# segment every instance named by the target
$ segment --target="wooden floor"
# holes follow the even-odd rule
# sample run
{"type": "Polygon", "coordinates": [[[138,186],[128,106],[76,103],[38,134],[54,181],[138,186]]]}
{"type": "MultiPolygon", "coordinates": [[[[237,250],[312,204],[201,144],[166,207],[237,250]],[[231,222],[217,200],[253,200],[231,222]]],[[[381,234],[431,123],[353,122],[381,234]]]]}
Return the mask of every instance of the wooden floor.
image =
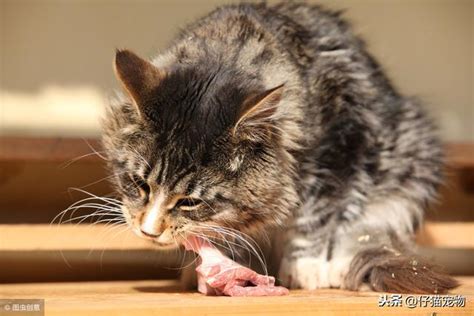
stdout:
{"type": "MultiPolygon", "coordinates": [[[[91,151],[90,145],[100,151],[98,144],[91,141],[87,144],[83,140],[55,139],[0,139],[0,168],[3,172],[0,185],[0,283],[0,299],[45,299],[46,316],[56,316],[165,315],[336,315],[474,315],[474,277],[459,278],[463,285],[448,296],[461,295],[466,298],[466,307],[430,307],[407,308],[406,301],[409,295],[402,295],[403,307],[379,307],[381,293],[365,292],[350,292],[338,290],[294,291],[287,297],[248,298],[206,297],[194,292],[180,293],[177,281],[149,281],[155,277],[168,278],[175,259],[182,265],[181,257],[162,256],[147,243],[120,227],[115,231],[104,225],[47,225],[59,211],[84,196],[67,188],[82,187],[98,195],[108,194],[111,190],[106,181],[96,181],[107,177],[102,160],[97,155],[87,156],[91,151]],[[149,279],[146,281],[104,281],[83,282],[87,280],[123,279],[124,277],[149,279]],[[30,186],[39,179],[49,179],[38,186],[30,186]],[[35,280],[42,283],[7,283],[35,280]],[[65,282],[45,283],[60,279],[65,282]],[[76,157],[84,155],[84,159],[76,161],[76,157]]],[[[449,183],[442,192],[441,203],[428,214],[428,222],[417,237],[422,253],[455,274],[462,275],[474,275],[473,254],[474,206],[474,144],[455,144],[447,148],[449,183]]],[[[27,313],[10,313],[9,315],[31,316],[27,313]]],[[[0,316],[4,316],[3,309],[0,302],[0,316]]],[[[63,219],[68,223],[69,214],[63,219]]]]}
{"type": "MultiPolygon", "coordinates": [[[[46,315],[60,315],[64,316],[87,315],[138,315],[142,316],[153,315],[290,315],[400,315],[408,314],[413,315],[474,315],[473,305],[474,289],[474,278],[460,278],[462,285],[450,295],[460,294],[466,297],[466,307],[419,307],[411,309],[405,306],[401,307],[378,307],[380,293],[366,292],[351,292],[339,290],[293,291],[287,297],[245,298],[215,297],[206,297],[196,293],[183,293],[178,290],[177,281],[127,281],[68,283],[6,284],[0,285],[0,298],[40,298],[45,299],[46,315]]],[[[408,296],[404,295],[403,300],[408,296]]]]}

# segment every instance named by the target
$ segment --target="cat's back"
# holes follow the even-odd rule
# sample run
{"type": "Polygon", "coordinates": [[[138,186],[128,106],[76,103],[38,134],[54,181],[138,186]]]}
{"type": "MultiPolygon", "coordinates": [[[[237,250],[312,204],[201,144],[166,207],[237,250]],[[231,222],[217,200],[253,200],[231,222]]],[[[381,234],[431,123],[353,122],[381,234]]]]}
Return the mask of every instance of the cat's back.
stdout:
{"type": "Polygon", "coordinates": [[[202,18],[187,26],[175,40],[175,44],[184,43],[189,46],[195,45],[195,52],[204,51],[209,55],[217,55],[228,56],[248,53],[244,50],[249,47],[255,52],[267,50],[266,57],[272,56],[268,52],[273,50],[288,54],[292,57],[294,62],[303,63],[315,58],[319,47],[325,50],[327,45],[338,45],[342,43],[349,44],[357,41],[346,22],[340,18],[340,12],[328,10],[316,5],[302,3],[283,2],[273,5],[262,3],[254,4],[250,3],[221,6],[202,18]]]}
{"type": "MultiPolygon", "coordinates": [[[[226,5],[218,8],[206,16],[196,22],[191,28],[202,28],[211,33],[222,33],[222,37],[231,37],[237,29],[239,35],[245,35],[245,31],[250,31],[254,28],[261,28],[265,31],[271,33],[278,38],[289,37],[296,32],[305,33],[312,36],[306,40],[314,39],[316,37],[325,37],[344,36],[353,37],[349,25],[341,16],[342,11],[334,11],[315,4],[288,2],[284,1],[273,5],[268,5],[265,3],[260,3],[256,4],[248,3],[236,5],[226,5]]],[[[306,34],[296,34],[302,36],[306,34]]]]}

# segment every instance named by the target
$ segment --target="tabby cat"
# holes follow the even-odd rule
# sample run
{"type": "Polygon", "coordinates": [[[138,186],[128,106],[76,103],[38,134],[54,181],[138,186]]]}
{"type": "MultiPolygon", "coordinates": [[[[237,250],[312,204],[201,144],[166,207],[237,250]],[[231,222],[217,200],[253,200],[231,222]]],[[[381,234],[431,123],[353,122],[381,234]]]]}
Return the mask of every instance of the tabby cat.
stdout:
{"type": "Polygon", "coordinates": [[[443,154],[432,124],[416,101],[402,96],[392,85],[375,59],[367,52],[363,41],[352,33],[350,25],[338,13],[315,5],[283,2],[272,6],[262,3],[223,6],[185,28],[175,39],[168,49],[150,60],[143,59],[128,50],[116,51],[115,72],[126,93],[110,104],[105,117],[103,141],[117,189],[122,197],[124,217],[137,234],[165,248],[176,247],[190,234],[205,236],[238,252],[240,247],[256,250],[249,239],[265,243],[265,237],[271,234],[273,255],[270,264],[281,284],[293,288],[337,287],[354,290],[368,287],[373,290],[420,293],[443,293],[457,285],[455,281],[415,254],[413,236],[422,221],[427,202],[432,201],[442,180],[443,154]]]}

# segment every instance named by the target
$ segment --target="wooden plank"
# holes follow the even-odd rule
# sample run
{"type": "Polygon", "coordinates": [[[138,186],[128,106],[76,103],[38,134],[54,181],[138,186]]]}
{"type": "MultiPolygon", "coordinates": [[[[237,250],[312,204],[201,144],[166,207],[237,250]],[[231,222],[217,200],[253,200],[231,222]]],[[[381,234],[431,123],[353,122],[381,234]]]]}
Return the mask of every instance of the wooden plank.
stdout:
{"type": "Polygon", "coordinates": [[[82,156],[88,155],[80,159],[83,161],[97,162],[101,159],[98,155],[94,154],[94,150],[101,151],[102,147],[99,140],[95,139],[79,138],[42,138],[20,137],[0,137],[0,161],[54,161],[67,162],[68,160],[75,159],[82,156]]]}
{"type": "Polygon", "coordinates": [[[474,253],[474,249],[446,248],[422,247],[418,247],[417,252],[418,250],[419,254],[431,262],[434,263],[440,267],[445,271],[451,275],[474,275],[474,267],[473,263],[474,253]]]}
{"type": "MultiPolygon", "coordinates": [[[[116,279],[158,278],[169,277],[172,272],[177,272],[179,267],[183,265],[183,253],[174,251],[157,251],[151,243],[138,237],[128,229],[123,227],[111,230],[104,225],[0,225],[0,271],[9,271],[0,276],[0,282],[57,281],[82,280],[105,280],[116,279]],[[33,261],[35,266],[30,267],[33,261]]],[[[449,273],[468,275],[474,274],[472,263],[474,248],[468,248],[468,240],[472,240],[472,224],[465,223],[451,224],[429,223],[420,238],[423,247],[420,249],[423,255],[444,267],[449,273]],[[454,232],[460,232],[459,237],[454,232]]]]}
{"type": "MultiPolygon", "coordinates": [[[[0,225],[0,251],[5,250],[13,251],[18,250],[30,251],[47,250],[100,250],[107,249],[111,250],[136,249],[140,250],[147,249],[153,249],[153,244],[135,235],[131,230],[124,227],[116,228],[110,228],[104,224],[88,225],[84,224],[80,225],[69,224],[59,225],[36,224],[34,225],[0,225]]],[[[474,248],[474,223],[470,222],[443,223],[427,222],[417,236],[418,243],[423,246],[449,248],[474,248]]]]}
{"type": "Polygon", "coordinates": [[[76,191],[70,188],[79,188],[99,196],[110,196],[113,191],[109,182],[110,176],[106,171],[103,162],[87,162],[82,159],[66,167],[60,161],[16,161],[6,162],[0,160],[0,224],[35,223],[49,223],[60,212],[73,203],[88,196],[84,193],[76,191]]]}
{"type": "MultiPolygon", "coordinates": [[[[93,149],[99,151],[103,150],[99,139],[91,138],[69,138],[55,137],[43,138],[21,137],[0,137],[0,161],[24,160],[61,161],[65,161],[76,158],[83,155],[93,153],[93,149]]],[[[474,167],[474,143],[461,143],[447,143],[445,146],[446,157],[449,165],[462,168],[467,167],[474,167]]],[[[96,155],[91,155],[83,158],[87,161],[98,161],[100,158],[96,155]]]]}
{"type": "Polygon", "coordinates": [[[447,173],[446,182],[440,189],[438,203],[433,203],[430,208],[426,213],[427,220],[432,221],[441,221],[446,222],[465,221],[474,222],[474,169],[464,168],[451,170],[447,173]]]}
{"type": "Polygon", "coordinates": [[[453,291],[452,295],[458,294],[466,297],[466,306],[437,308],[425,307],[409,308],[405,306],[399,307],[378,307],[380,293],[368,292],[354,292],[331,289],[326,289],[311,291],[297,290],[291,291],[290,296],[278,297],[243,297],[239,298],[219,297],[206,297],[194,292],[181,292],[176,281],[131,281],[107,282],[57,283],[0,285],[0,296],[11,298],[44,298],[48,316],[65,315],[71,316],[94,315],[104,316],[115,315],[139,316],[158,315],[284,315],[292,316],[299,315],[430,315],[434,313],[441,315],[472,315],[473,311],[474,284],[473,278],[460,278],[462,286],[453,291]]]}
{"type": "MultiPolygon", "coordinates": [[[[174,251],[140,250],[72,250],[62,251],[58,250],[42,251],[0,251],[0,283],[50,282],[61,281],[79,281],[156,279],[171,278],[176,277],[181,271],[180,267],[188,265],[194,258],[193,254],[187,253],[185,258],[185,253],[174,251]]],[[[474,267],[472,263],[474,256],[474,250],[458,249],[420,248],[421,254],[433,262],[437,263],[452,275],[474,275],[474,267]]]]}
{"type": "Polygon", "coordinates": [[[156,249],[152,243],[135,235],[129,228],[122,226],[115,229],[111,229],[105,225],[76,225],[72,224],[54,225],[0,225],[0,283],[12,282],[55,281],[147,279],[157,279],[177,277],[181,270],[177,269],[187,262],[182,252],[156,249]]]}
{"type": "Polygon", "coordinates": [[[70,224],[58,225],[38,224],[36,225],[0,225],[0,251],[17,251],[15,250],[28,251],[63,250],[87,250],[91,251],[96,250],[136,250],[153,249],[153,244],[146,240],[135,235],[131,230],[124,227],[112,228],[102,224],[92,225],[78,225],[70,224]]]}
{"type": "Polygon", "coordinates": [[[474,168],[474,143],[450,143],[445,146],[446,157],[449,165],[458,168],[474,168]]]}
{"type": "Polygon", "coordinates": [[[417,236],[417,243],[423,246],[450,248],[474,248],[474,222],[452,222],[445,223],[429,222],[422,227],[417,236]]]}
{"type": "Polygon", "coordinates": [[[48,282],[81,281],[124,280],[155,279],[166,279],[177,278],[180,272],[178,268],[194,259],[188,256],[188,261],[183,260],[183,254],[152,250],[104,250],[74,250],[62,251],[58,250],[42,251],[0,251],[0,289],[3,283],[48,282]]]}
{"type": "MultiPolygon", "coordinates": [[[[99,139],[0,137],[0,209],[0,223],[47,223],[60,211],[81,197],[78,193],[73,197],[68,190],[71,187],[81,187],[98,195],[112,194],[113,190],[108,182],[110,176],[105,167],[105,162],[94,154],[88,143],[96,150],[102,151],[99,139]],[[41,185],[31,185],[31,183],[41,183],[41,185]],[[73,159],[85,156],[76,161],[73,159]],[[73,164],[67,165],[74,160],[73,164]]],[[[428,219],[445,221],[462,220],[474,221],[474,212],[472,207],[474,199],[474,143],[451,143],[446,145],[446,157],[451,168],[449,172],[450,176],[447,180],[447,184],[441,192],[440,204],[433,207],[433,212],[428,212],[428,219]]]]}

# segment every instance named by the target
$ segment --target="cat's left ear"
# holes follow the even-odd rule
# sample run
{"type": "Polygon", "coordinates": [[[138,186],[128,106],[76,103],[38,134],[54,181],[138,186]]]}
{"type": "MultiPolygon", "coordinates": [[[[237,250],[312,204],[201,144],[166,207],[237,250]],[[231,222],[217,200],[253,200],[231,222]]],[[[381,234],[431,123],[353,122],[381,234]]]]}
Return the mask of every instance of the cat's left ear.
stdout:
{"type": "Polygon", "coordinates": [[[234,134],[240,130],[244,129],[247,127],[264,127],[264,126],[272,123],[272,117],[275,113],[284,91],[284,84],[283,84],[276,87],[249,97],[242,105],[238,117],[238,119],[234,126],[234,134]]]}
{"type": "Polygon", "coordinates": [[[115,72],[118,79],[122,84],[124,88],[129,94],[137,106],[140,112],[144,111],[143,107],[151,93],[159,84],[164,77],[164,73],[150,62],[141,58],[134,53],[128,50],[117,50],[115,58],[114,67],[115,72]]]}

